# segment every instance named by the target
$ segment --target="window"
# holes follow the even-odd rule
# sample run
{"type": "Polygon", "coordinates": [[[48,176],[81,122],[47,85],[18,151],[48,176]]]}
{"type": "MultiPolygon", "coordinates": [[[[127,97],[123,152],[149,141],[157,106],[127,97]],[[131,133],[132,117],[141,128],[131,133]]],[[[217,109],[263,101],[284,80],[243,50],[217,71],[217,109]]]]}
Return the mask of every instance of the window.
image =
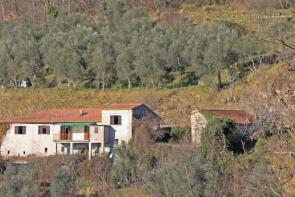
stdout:
{"type": "Polygon", "coordinates": [[[23,152],[24,156],[26,152],[24,150],[23,152]]]}
{"type": "Polygon", "coordinates": [[[45,151],[46,154],[48,150],[48,149],[46,146],[45,151]]]}
{"type": "Polygon", "coordinates": [[[64,147],[61,147],[61,152],[64,152],[64,147]]]}
{"type": "Polygon", "coordinates": [[[112,115],[114,116],[110,116],[110,121],[111,125],[121,125],[122,121],[121,119],[122,119],[120,115],[112,115]]]}
{"type": "Polygon", "coordinates": [[[84,126],[84,131],[88,133],[89,133],[90,127],[88,126],[84,126]]]}
{"type": "Polygon", "coordinates": [[[50,126],[39,126],[38,129],[38,134],[50,134],[50,126]]]}
{"type": "Polygon", "coordinates": [[[99,131],[98,127],[95,127],[94,132],[95,133],[97,134],[99,131]]]}
{"type": "Polygon", "coordinates": [[[119,140],[117,139],[114,140],[114,144],[116,147],[119,143],[119,140]]]}
{"type": "Polygon", "coordinates": [[[7,152],[7,155],[11,154],[10,153],[9,149],[7,152]]]}
{"type": "Polygon", "coordinates": [[[26,134],[26,127],[24,126],[15,126],[15,134],[26,134]]]}

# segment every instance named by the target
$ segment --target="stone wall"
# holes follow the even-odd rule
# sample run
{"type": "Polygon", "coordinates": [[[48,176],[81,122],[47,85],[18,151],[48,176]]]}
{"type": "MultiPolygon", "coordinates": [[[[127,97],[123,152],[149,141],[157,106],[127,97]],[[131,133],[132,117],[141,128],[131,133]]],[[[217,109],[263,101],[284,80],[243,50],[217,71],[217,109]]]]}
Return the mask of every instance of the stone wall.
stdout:
{"type": "Polygon", "coordinates": [[[200,144],[201,140],[201,136],[202,132],[205,127],[207,123],[207,121],[205,117],[200,112],[196,110],[197,111],[193,111],[191,115],[191,126],[192,142],[196,144],[196,145],[200,144]]]}

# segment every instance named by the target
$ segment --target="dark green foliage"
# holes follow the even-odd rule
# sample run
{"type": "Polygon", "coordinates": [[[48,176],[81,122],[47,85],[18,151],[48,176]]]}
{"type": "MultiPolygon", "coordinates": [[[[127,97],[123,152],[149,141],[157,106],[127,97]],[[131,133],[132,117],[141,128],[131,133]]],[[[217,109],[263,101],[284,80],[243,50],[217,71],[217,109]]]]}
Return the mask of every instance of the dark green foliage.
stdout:
{"type": "Polygon", "coordinates": [[[138,157],[134,150],[128,145],[125,143],[121,143],[123,144],[115,148],[113,152],[114,156],[114,162],[112,167],[111,170],[110,178],[114,186],[118,188],[121,188],[133,183],[137,180],[137,167],[138,157]]]}
{"type": "Polygon", "coordinates": [[[38,40],[39,38],[35,31],[34,27],[30,25],[27,21],[22,21],[21,23],[13,26],[5,23],[1,25],[5,28],[0,30],[0,69],[1,73],[0,76],[0,81],[1,85],[7,85],[12,82],[13,85],[16,86],[20,80],[24,80],[26,78],[34,79],[36,77],[36,73],[40,72],[42,67],[41,56],[38,49],[38,40]]]}
{"type": "Polygon", "coordinates": [[[58,9],[57,9],[54,7],[53,7],[51,2],[49,0],[47,3],[47,12],[48,18],[49,20],[53,20],[59,16],[59,12],[58,9]]]}
{"type": "Polygon", "coordinates": [[[4,196],[11,197],[34,197],[38,195],[38,171],[36,167],[37,166],[26,164],[14,164],[10,163],[7,167],[7,168],[4,174],[4,182],[5,182],[4,186],[0,188],[0,195],[4,197],[4,196]]]}
{"type": "Polygon", "coordinates": [[[175,141],[181,140],[183,138],[187,135],[190,134],[190,128],[184,127],[175,127],[177,128],[172,128],[170,134],[172,140],[175,141]]]}
{"type": "Polygon", "coordinates": [[[57,197],[64,197],[71,196],[74,194],[75,188],[75,183],[76,179],[74,173],[70,170],[66,168],[61,168],[55,172],[51,180],[50,191],[51,195],[57,197]]]}
{"type": "Polygon", "coordinates": [[[228,27],[226,24],[222,23],[218,23],[211,31],[209,34],[208,39],[208,46],[206,50],[205,59],[204,57],[205,65],[206,63],[209,67],[209,71],[216,75],[217,79],[217,88],[219,91],[222,87],[221,71],[226,68],[226,67],[235,63],[238,59],[238,55],[235,50],[234,46],[238,39],[238,35],[236,31],[228,27]]]}
{"type": "MultiPolygon", "coordinates": [[[[246,37],[247,32],[239,25],[224,21],[218,23],[211,27],[207,23],[196,26],[189,22],[185,22],[166,28],[160,27],[152,21],[144,8],[131,4],[126,0],[109,0],[101,2],[99,20],[94,22],[79,14],[66,14],[59,12],[48,2],[47,9],[50,19],[47,25],[33,25],[25,21],[17,24],[1,22],[0,27],[0,84],[7,87],[12,85],[16,86],[20,81],[27,79],[32,82],[34,86],[42,86],[46,85],[50,87],[64,83],[74,88],[83,87],[94,87],[103,89],[113,87],[180,87],[198,84],[199,80],[213,74],[217,75],[217,88],[222,88],[221,71],[225,69],[232,71],[232,64],[239,72],[239,67],[235,66],[237,62],[253,60],[251,58],[262,55],[262,51],[253,46],[247,46],[239,50],[246,43],[255,43],[251,37],[246,37]],[[237,48],[237,43],[241,43],[237,48]]],[[[233,81],[242,75],[232,73],[233,81]]],[[[175,3],[168,1],[171,5],[175,3]]]]}

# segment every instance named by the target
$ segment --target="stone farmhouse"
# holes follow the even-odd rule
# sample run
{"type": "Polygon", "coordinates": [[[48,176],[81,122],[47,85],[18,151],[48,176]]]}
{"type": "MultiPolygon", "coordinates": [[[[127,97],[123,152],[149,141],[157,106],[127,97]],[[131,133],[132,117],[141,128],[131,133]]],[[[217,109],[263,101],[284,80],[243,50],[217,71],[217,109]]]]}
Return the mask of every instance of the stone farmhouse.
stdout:
{"type": "MultiPolygon", "coordinates": [[[[239,126],[241,130],[245,127],[245,132],[249,133],[254,131],[255,128],[250,128],[247,126],[254,122],[254,117],[249,114],[243,110],[220,110],[208,109],[204,109],[203,112],[208,113],[214,116],[221,117],[225,117],[233,121],[236,125],[237,126],[239,126]],[[251,131],[248,130],[250,129],[251,131]]],[[[191,132],[192,142],[198,145],[201,141],[201,134],[207,123],[207,121],[205,117],[199,110],[196,110],[192,112],[191,117],[191,132]]]]}
{"type": "Polygon", "coordinates": [[[21,116],[8,119],[2,122],[7,125],[7,131],[2,140],[1,151],[1,155],[5,157],[16,156],[44,156],[60,154],[68,155],[78,153],[84,153],[88,154],[89,158],[100,153],[110,152],[114,146],[122,143],[123,141],[128,142],[132,137],[133,124],[134,120],[153,120],[155,126],[159,126],[160,117],[147,106],[144,104],[111,104],[100,107],[68,109],[47,109],[42,111],[26,114],[21,116]]]}

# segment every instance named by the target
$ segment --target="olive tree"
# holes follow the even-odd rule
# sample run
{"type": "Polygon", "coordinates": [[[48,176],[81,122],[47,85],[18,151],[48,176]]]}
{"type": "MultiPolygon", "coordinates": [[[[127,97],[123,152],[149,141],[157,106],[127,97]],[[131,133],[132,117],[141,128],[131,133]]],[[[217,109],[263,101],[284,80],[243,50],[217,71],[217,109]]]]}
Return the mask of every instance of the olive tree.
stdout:
{"type": "Polygon", "coordinates": [[[2,82],[12,81],[15,87],[18,87],[18,82],[27,78],[31,79],[31,80],[36,78],[36,74],[41,71],[42,68],[41,55],[39,51],[38,40],[34,31],[34,27],[30,25],[25,21],[20,23],[13,26],[8,26],[9,31],[0,38],[0,61],[1,59],[0,68],[2,72],[3,72],[0,77],[2,82]]]}
{"type": "Polygon", "coordinates": [[[237,33],[233,30],[229,28],[224,24],[222,23],[218,23],[218,24],[214,26],[209,35],[208,41],[208,45],[205,56],[204,61],[209,67],[211,72],[215,74],[217,78],[217,82],[216,86],[219,91],[222,87],[222,82],[221,73],[222,69],[223,69],[237,61],[237,55],[235,51],[234,50],[234,45],[238,38],[238,37],[237,33]]]}

